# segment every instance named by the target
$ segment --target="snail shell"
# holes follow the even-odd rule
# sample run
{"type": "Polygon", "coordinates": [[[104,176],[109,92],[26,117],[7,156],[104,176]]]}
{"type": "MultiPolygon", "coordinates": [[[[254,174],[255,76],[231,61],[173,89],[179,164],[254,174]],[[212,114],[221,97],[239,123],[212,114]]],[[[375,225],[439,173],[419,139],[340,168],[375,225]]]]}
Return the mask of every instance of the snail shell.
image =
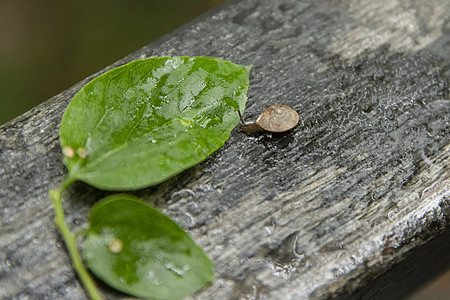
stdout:
{"type": "Polygon", "coordinates": [[[255,122],[246,123],[240,127],[244,131],[263,131],[263,130],[271,132],[279,133],[287,131],[291,129],[297,125],[299,121],[299,116],[297,112],[293,109],[285,105],[273,105],[266,108],[261,115],[257,118],[255,122]]]}

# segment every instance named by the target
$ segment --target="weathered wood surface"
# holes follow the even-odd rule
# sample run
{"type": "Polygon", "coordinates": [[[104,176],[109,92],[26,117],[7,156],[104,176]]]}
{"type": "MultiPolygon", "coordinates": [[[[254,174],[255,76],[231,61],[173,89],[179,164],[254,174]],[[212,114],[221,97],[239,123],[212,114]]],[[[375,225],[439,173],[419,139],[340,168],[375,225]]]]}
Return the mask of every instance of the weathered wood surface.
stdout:
{"type": "MultiPolygon", "coordinates": [[[[408,284],[422,280],[426,268],[431,273],[450,264],[448,234],[450,211],[449,131],[450,25],[450,4],[449,0],[417,1],[410,0],[354,1],[243,0],[228,4],[207,14],[157,42],[143,48],[118,62],[114,66],[136,59],[157,55],[199,55],[219,57],[243,64],[253,64],[248,106],[244,116],[254,117],[268,105],[278,103],[292,106],[300,113],[301,124],[286,135],[247,134],[234,130],[228,143],[203,163],[156,187],[135,192],[174,218],[188,231],[214,261],[218,274],[214,284],[192,298],[199,299],[319,299],[346,297],[361,298],[400,297],[416,287],[408,284]]],[[[53,213],[47,190],[58,186],[65,173],[58,142],[58,126],[66,105],[88,78],[0,128],[0,192],[1,218],[0,241],[0,299],[82,299],[86,297],[70,266],[70,262],[53,223],[53,213]]],[[[90,205],[107,193],[78,182],[68,191],[65,209],[73,229],[84,228],[90,205]]],[[[126,297],[102,286],[102,290],[109,299],[126,297]]]]}

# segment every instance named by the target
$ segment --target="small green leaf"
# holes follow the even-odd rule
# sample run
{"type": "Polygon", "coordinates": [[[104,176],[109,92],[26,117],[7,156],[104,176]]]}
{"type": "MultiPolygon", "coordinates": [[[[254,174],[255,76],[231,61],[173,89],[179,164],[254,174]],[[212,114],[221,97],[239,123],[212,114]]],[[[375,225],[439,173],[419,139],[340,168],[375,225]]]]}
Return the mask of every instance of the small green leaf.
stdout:
{"type": "Polygon", "coordinates": [[[108,197],[95,204],[91,211],[89,220],[90,226],[83,248],[83,255],[88,266],[95,275],[113,287],[129,294],[140,297],[162,299],[178,299],[189,295],[212,281],[214,276],[213,264],[189,236],[175,223],[168,217],[152,208],[142,201],[130,195],[121,194],[108,197]]]}
{"type": "Polygon", "coordinates": [[[60,146],[65,150],[64,162],[68,169],[70,179],[84,181],[98,188],[113,190],[123,190],[136,189],[157,184],[202,161],[223,145],[228,138],[231,131],[239,122],[238,110],[244,110],[249,79],[250,66],[242,66],[215,58],[201,57],[155,57],[147,59],[135,61],[107,72],[88,83],[74,96],[63,117],[60,129],[60,146]]]}

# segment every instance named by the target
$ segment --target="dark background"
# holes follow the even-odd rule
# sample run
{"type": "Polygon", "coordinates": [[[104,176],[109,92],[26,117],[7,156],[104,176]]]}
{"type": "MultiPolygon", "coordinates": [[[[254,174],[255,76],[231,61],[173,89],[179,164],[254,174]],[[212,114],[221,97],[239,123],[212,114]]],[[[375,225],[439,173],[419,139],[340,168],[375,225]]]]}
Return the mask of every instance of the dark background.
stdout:
{"type": "Polygon", "coordinates": [[[49,0],[1,0],[0,8],[0,125],[8,121],[69,87],[77,82],[111,64],[130,53],[166,34],[210,9],[225,2],[225,0],[103,0],[90,1],[86,0],[71,1],[49,0]]]}
{"type": "MultiPolygon", "coordinates": [[[[73,1],[43,0],[38,1],[12,0],[1,0],[0,8],[0,125],[8,121],[69,87],[77,82],[111,64],[130,53],[166,34],[210,9],[227,1],[225,0],[121,0],[73,1]]],[[[430,299],[450,299],[450,271],[443,276],[409,298],[409,300],[430,299]]]]}

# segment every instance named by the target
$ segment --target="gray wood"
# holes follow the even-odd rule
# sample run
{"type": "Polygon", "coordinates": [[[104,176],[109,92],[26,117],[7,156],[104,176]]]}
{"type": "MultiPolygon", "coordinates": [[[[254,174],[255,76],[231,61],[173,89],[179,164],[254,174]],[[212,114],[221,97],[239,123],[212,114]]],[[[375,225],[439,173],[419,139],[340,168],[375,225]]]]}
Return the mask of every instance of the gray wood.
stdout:
{"type": "MultiPolygon", "coordinates": [[[[446,0],[421,1],[407,0],[354,1],[243,0],[229,3],[182,27],[170,35],[137,51],[107,69],[137,59],[157,55],[199,55],[219,57],[243,64],[253,64],[246,119],[255,117],[269,104],[285,104],[294,107],[300,114],[300,125],[287,135],[247,134],[235,129],[226,145],[201,164],[156,187],[135,192],[171,216],[188,231],[214,261],[218,277],[214,284],[192,297],[198,299],[320,299],[346,297],[362,299],[399,297],[414,289],[427,268],[431,276],[441,267],[450,266],[448,234],[450,211],[449,131],[450,25],[450,2],[446,0]]],[[[70,266],[70,261],[53,224],[53,211],[48,195],[49,189],[58,187],[66,172],[62,163],[58,140],[58,126],[64,110],[72,97],[93,75],[0,128],[0,299],[82,299],[86,297],[70,266]]],[[[75,183],[68,191],[64,205],[69,223],[74,230],[85,227],[89,207],[108,192],[98,190],[82,183],[75,183]]],[[[101,284],[102,291],[108,299],[125,298],[101,284]]]]}

